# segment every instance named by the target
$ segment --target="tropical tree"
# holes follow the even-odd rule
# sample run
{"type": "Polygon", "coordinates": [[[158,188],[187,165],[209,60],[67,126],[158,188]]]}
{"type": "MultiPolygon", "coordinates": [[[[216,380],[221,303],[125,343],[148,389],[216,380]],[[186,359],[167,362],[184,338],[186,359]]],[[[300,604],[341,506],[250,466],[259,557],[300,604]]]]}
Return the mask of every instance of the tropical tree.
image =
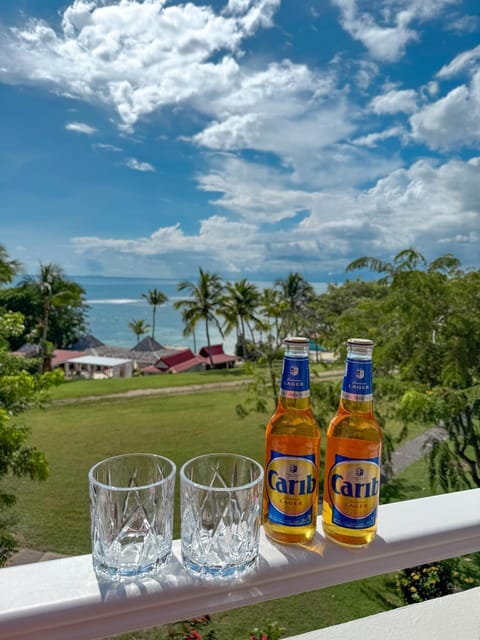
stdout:
{"type": "Polygon", "coordinates": [[[3,245],[0,245],[0,286],[6,284],[10,283],[20,270],[21,266],[20,262],[10,258],[6,249],[3,245]]]}
{"type": "Polygon", "coordinates": [[[137,338],[137,345],[140,341],[140,338],[147,333],[150,329],[150,324],[146,323],[144,319],[137,320],[133,320],[128,324],[129,330],[130,328],[137,338]]]}
{"type": "Polygon", "coordinates": [[[39,334],[38,338],[40,346],[40,364],[42,372],[49,371],[51,354],[50,327],[52,316],[57,315],[61,316],[68,308],[83,308],[85,291],[79,284],[68,279],[60,266],[54,263],[40,263],[39,276],[26,278],[20,286],[26,286],[40,303],[41,311],[36,320],[38,324],[39,334]]]}
{"type": "Polygon", "coordinates": [[[151,324],[152,332],[151,338],[155,339],[156,318],[156,313],[157,307],[162,305],[166,303],[168,299],[167,295],[155,288],[150,290],[146,293],[142,294],[142,296],[152,307],[152,326],[151,324]]]}
{"type": "Polygon", "coordinates": [[[275,346],[279,346],[281,342],[280,333],[280,327],[282,318],[287,306],[287,302],[284,300],[280,291],[274,288],[265,288],[262,293],[260,304],[260,312],[262,317],[266,319],[270,333],[269,339],[273,339],[275,346]]]}
{"type": "Polygon", "coordinates": [[[179,292],[188,291],[189,297],[178,301],[174,303],[174,308],[182,310],[182,317],[186,327],[193,330],[200,320],[205,323],[205,329],[211,367],[213,368],[213,359],[210,350],[211,345],[209,325],[213,322],[223,337],[223,330],[216,316],[218,310],[222,303],[224,289],[224,285],[221,278],[218,274],[210,273],[199,267],[199,278],[197,283],[184,280],[178,283],[177,288],[179,292]]]}
{"type": "Polygon", "coordinates": [[[282,321],[280,331],[283,338],[287,335],[297,335],[305,332],[306,328],[305,318],[308,306],[316,295],[314,289],[311,284],[306,281],[302,275],[296,272],[290,272],[285,280],[279,279],[275,281],[275,287],[279,292],[286,304],[282,316],[282,321]]]}
{"type": "MultiPolygon", "coordinates": [[[[7,476],[16,478],[27,477],[33,480],[44,480],[48,475],[48,465],[44,455],[39,450],[27,444],[29,429],[25,426],[15,422],[16,416],[24,410],[39,402],[44,397],[49,385],[59,381],[60,372],[50,373],[40,376],[28,373],[24,359],[9,355],[6,346],[12,336],[22,334],[24,330],[22,314],[0,309],[0,479],[7,476]]],[[[4,565],[9,556],[18,549],[18,544],[12,529],[12,521],[9,510],[16,503],[16,497],[11,490],[4,490],[0,485],[0,566],[4,565]]],[[[17,271],[18,263],[9,259],[7,252],[2,248],[0,252],[0,279],[2,284],[10,283],[17,271]]]]}
{"type": "Polygon", "coordinates": [[[400,252],[390,263],[367,257],[354,261],[348,270],[367,267],[380,274],[384,283],[388,284],[388,291],[382,299],[365,303],[353,313],[344,314],[340,323],[340,333],[360,321],[367,331],[363,334],[377,342],[376,365],[383,373],[395,374],[401,384],[401,395],[398,401],[398,414],[407,427],[412,422],[443,426],[448,436],[446,440],[436,438],[432,439],[429,457],[431,485],[440,484],[444,490],[453,490],[465,487],[480,487],[480,271],[462,272],[459,260],[450,254],[446,254],[428,263],[423,255],[413,249],[400,252]]]}
{"type": "Polygon", "coordinates": [[[260,293],[256,285],[244,278],[239,281],[233,282],[228,282],[225,287],[226,294],[223,298],[218,311],[225,319],[223,330],[227,334],[234,330],[236,331],[237,343],[241,345],[242,355],[245,360],[247,358],[246,333],[246,328],[249,329],[251,342],[255,342],[254,335],[251,323],[260,324],[262,320],[255,314],[260,301],[260,293]]]}

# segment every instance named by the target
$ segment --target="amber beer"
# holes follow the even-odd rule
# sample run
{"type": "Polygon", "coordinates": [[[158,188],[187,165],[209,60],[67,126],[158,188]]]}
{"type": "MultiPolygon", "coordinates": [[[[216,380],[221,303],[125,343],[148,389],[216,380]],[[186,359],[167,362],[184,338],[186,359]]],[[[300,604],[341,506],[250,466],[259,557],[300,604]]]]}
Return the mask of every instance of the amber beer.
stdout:
{"type": "Polygon", "coordinates": [[[309,340],[301,337],[290,337],[285,340],[285,351],[278,404],[274,413],[268,423],[266,431],[266,452],[263,513],[263,521],[266,534],[273,540],[283,543],[302,543],[310,541],[315,533],[318,508],[320,431],[310,405],[309,350],[309,340]]]}
{"type": "Polygon", "coordinates": [[[372,377],[372,358],[373,344],[372,340],[352,338],[347,342],[347,356],[339,407],[328,428],[327,435],[322,521],[325,535],[336,542],[346,546],[359,547],[368,545],[375,538],[377,512],[380,488],[381,430],[375,418],[373,408],[372,377]]]}

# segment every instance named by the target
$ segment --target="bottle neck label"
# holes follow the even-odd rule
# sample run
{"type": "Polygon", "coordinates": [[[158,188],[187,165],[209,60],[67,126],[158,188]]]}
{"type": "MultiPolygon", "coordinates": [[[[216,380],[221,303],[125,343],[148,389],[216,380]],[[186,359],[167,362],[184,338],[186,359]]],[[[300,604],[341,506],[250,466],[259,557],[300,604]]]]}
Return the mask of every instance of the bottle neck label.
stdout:
{"type": "Polygon", "coordinates": [[[289,356],[284,357],[281,382],[280,387],[280,396],[288,398],[306,398],[310,396],[309,361],[306,357],[301,358],[289,356]]]}
{"type": "Polygon", "coordinates": [[[371,360],[363,360],[351,358],[347,358],[345,371],[342,388],[342,398],[352,401],[373,401],[372,376],[372,364],[371,360]]]}

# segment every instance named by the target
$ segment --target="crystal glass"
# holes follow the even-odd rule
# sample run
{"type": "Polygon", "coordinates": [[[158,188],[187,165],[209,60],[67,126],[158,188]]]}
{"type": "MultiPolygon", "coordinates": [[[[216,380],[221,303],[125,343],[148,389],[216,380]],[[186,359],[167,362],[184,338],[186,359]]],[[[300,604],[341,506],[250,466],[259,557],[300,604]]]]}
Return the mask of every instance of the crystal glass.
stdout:
{"type": "Polygon", "coordinates": [[[127,581],[154,575],[159,572],[171,553],[174,491],[176,467],[173,462],[159,455],[140,453],[132,453],[109,458],[98,463],[89,471],[92,553],[94,569],[98,577],[119,581],[127,581]]]}
{"type": "Polygon", "coordinates": [[[181,537],[182,557],[185,568],[194,575],[209,579],[236,577],[254,568],[257,560],[261,514],[261,503],[263,484],[263,467],[255,461],[242,455],[222,453],[204,455],[187,461],[180,470],[181,494],[181,537]]]}

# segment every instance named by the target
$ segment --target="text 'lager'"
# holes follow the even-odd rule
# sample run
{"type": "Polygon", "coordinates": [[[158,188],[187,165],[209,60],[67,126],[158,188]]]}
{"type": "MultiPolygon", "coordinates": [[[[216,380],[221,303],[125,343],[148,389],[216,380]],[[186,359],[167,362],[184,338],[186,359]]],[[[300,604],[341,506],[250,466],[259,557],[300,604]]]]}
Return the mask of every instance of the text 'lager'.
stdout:
{"type": "Polygon", "coordinates": [[[288,543],[301,543],[310,541],[315,533],[318,508],[320,438],[320,431],[310,405],[309,352],[309,339],[293,337],[285,339],[285,351],[279,397],[277,407],[267,426],[266,433],[266,455],[264,489],[263,521],[266,534],[277,542],[288,543]]]}
{"type": "Polygon", "coordinates": [[[373,341],[364,339],[349,339],[347,345],[347,356],[339,407],[328,428],[327,435],[322,519],[324,532],[327,537],[342,545],[351,546],[365,546],[374,539],[376,531],[376,520],[380,489],[381,431],[373,411],[372,372],[372,359],[373,341]]]}

